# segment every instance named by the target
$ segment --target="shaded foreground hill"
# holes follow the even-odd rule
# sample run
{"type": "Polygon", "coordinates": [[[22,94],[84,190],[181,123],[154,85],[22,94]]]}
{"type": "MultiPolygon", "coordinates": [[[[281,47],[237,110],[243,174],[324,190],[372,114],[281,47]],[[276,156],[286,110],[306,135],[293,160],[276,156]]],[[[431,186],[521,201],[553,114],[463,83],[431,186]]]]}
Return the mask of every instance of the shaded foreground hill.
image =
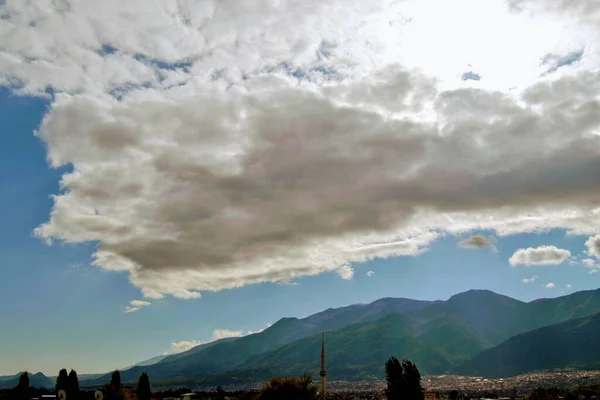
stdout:
{"type": "Polygon", "coordinates": [[[591,316],[580,318],[541,328],[515,336],[500,345],[485,351],[463,364],[454,371],[459,374],[483,376],[493,378],[499,378],[512,376],[528,372],[544,370],[568,368],[585,369],[600,369],[600,312],[591,316]]]}
{"type": "MultiPolygon", "coordinates": [[[[537,300],[527,303],[485,290],[472,290],[455,295],[446,301],[426,301],[386,298],[371,303],[326,310],[302,319],[284,318],[262,332],[239,338],[232,338],[198,346],[186,352],[168,357],[154,365],[133,368],[122,372],[122,380],[134,383],[144,370],[155,380],[206,380],[212,377],[242,381],[268,372],[276,375],[307,372],[318,374],[319,334],[327,331],[328,366],[330,379],[359,379],[383,376],[383,361],[392,354],[400,358],[411,358],[426,374],[438,374],[452,371],[480,352],[501,344],[513,336],[546,326],[588,316],[600,310],[600,290],[584,291],[557,298],[537,300]]],[[[102,384],[110,379],[109,374],[85,384],[102,384]]]]}
{"type": "MultiPolygon", "coordinates": [[[[34,374],[28,373],[30,387],[43,388],[50,388],[54,387],[55,381],[42,373],[40,372],[34,374]]],[[[10,376],[0,376],[0,389],[9,389],[14,387],[18,384],[21,373],[10,376]]]]}

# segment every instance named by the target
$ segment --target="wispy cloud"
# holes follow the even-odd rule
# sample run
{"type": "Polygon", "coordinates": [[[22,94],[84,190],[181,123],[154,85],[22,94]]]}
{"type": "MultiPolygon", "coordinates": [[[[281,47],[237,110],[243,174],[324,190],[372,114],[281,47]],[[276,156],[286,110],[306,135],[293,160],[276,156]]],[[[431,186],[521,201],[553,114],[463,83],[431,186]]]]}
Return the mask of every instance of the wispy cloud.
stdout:
{"type": "Polygon", "coordinates": [[[552,53],[548,53],[542,58],[541,62],[547,69],[544,73],[550,73],[554,72],[560,68],[573,64],[581,60],[584,54],[584,50],[582,49],[580,50],[574,51],[566,54],[560,55],[552,53]]]}
{"type": "Polygon", "coordinates": [[[522,281],[523,283],[528,284],[535,282],[539,277],[540,276],[534,275],[529,278],[523,278],[522,281]]]}
{"type": "Polygon", "coordinates": [[[556,287],[554,283],[550,282],[546,284],[545,287],[545,288],[550,289],[554,288],[556,287]]]}
{"type": "Polygon", "coordinates": [[[370,277],[374,275],[375,273],[376,272],[369,270],[371,271],[366,272],[365,276],[366,275],[368,277],[370,277]]]}
{"type": "Polygon", "coordinates": [[[151,303],[147,301],[141,300],[132,300],[127,307],[126,305],[124,312],[126,313],[130,313],[138,311],[143,307],[149,306],[151,303]]]}
{"type": "Polygon", "coordinates": [[[188,341],[182,340],[184,341],[174,342],[171,344],[171,348],[167,351],[163,353],[163,355],[167,355],[180,353],[192,349],[192,348],[197,346],[203,344],[203,342],[194,340],[188,341]]]}
{"type": "Polygon", "coordinates": [[[205,342],[196,340],[184,340],[177,342],[173,342],[170,349],[162,354],[165,355],[180,353],[189,350],[194,347],[214,341],[227,338],[232,338],[241,337],[254,334],[259,333],[266,329],[273,324],[269,323],[264,328],[255,330],[246,330],[248,331],[238,330],[238,331],[226,329],[215,329],[212,334],[211,339],[205,342]]]}

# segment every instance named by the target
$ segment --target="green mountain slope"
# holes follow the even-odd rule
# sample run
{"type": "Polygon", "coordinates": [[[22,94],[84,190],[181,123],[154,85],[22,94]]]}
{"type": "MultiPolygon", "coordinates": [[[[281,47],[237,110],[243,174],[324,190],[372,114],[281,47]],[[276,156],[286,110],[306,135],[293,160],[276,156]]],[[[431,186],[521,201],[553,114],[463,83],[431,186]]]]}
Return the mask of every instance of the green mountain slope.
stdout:
{"type": "MultiPolygon", "coordinates": [[[[352,325],[339,330],[327,333],[327,354],[330,379],[361,379],[371,377],[383,377],[383,364],[392,354],[402,358],[409,358],[417,363],[423,372],[432,374],[444,372],[483,349],[481,342],[459,321],[448,315],[426,324],[404,315],[394,313],[375,321],[352,325]],[[451,337],[450,341],[444,340],[445,337],[451,337]]],[[[306,372],[316,375],[319,369],[320,334],[290,343],[272,352],[257,356],[248,361],[247,368],[276,370],[286,374],[298,374],[306,372]]]]}
{"type": "MultiPolygon", "coordinates": [[[[333,341],[328,346],[332,359],[330,363],[331,373],[338,367],[340,376],[361,376],[380,373],[382,364],[380,359],[393,354],[399,357],[409,356],[422,361],[427,373],[441,373],[453,368],[478,352],[498,345],[514,336],[531,330],[585,316],[600,310],[600,290],[586,291],[552,299],[543,299],[526,303],[486,290],[472,290],[455,295],[446,301],[429,302],[406,299],[385,298],[369,304],[360,304],[334,309],[329,309],[302,319],[284,318],[262,332],[244,337],[224,340],[198,346],[184,353],[170,356],[154,365],[133,368],[122,372],[122,379],[127,382],[136,381],[141,372],[146,372],[154,379],[182,379],[193,378],[204,379],[212,376],[227,377],[228,371],[249,375],[249,370],[272,371],[314,371],[314,363],[318,361],[318,353],[313,353],[314,340],[318,340],[317,334],[326,331],[333,341]],[[401,330],[398,325],[387,326],[384,322],[389,314],[402,315],[406,324],[401,330]],[[383,332],[382,324],[390,329],[390,333],[383,332]]],[[[106,375],[89,382],[97,384],[109,381],[110,376],[106,375]]]]}
{"type": "MultiPolygon", "coordinates": [[[[413,300],[400,298],[396,299],[386,298],[365,305],[361,304],[335,309],[329,309],[302,319],[294,318],[283,318],[262,332],[239,338],[227,339],[198,346],[183,353],[167,357],[163,360],[153,365],[141,367],[135,367],[121,372],[122,380],[128,382],[136,381],[142,372],[146,372],[155,379],[198,377],[203,377],[235,369],[244,369],[246,362],[250,357],[274,350],[293,341],[327,330],[333,330],[342,328],[352,323],[375,320],[391,312],[401,312],[419,310],[437,302],[413,300]]],[[[86,385],[98,385],[110,379],[110,373],[86,382],[86,385]]]]}
{"type": "Polygon", "coordinates": [[[500,345],[485,351],[458,367],[454,372],[466,375],[483,376],[491,378],[512,376],[527,372],[560,368],[600,369],[600,312],[591,316],[580,318],[541,328],[515,336],[500,345]]]}

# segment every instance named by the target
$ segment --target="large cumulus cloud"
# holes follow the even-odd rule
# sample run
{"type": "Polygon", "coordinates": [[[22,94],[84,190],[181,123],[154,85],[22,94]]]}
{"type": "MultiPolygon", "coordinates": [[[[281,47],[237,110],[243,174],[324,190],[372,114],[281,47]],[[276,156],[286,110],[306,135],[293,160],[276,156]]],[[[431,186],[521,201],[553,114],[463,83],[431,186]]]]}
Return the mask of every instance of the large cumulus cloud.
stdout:
{"type": "MultiPolygon", "coordinates": [[[[63,8],[50,10],[39,1],[6,1],[0,38],[13,38],[0,53],[0,81],[24,93],[39,93],[49,85],[58,92],[37,134],[46,145],[51,166],[72,165],[74,171],[64,174],[48,221],[34,231],[42,239],[98,243],[94,264],[106,270],[125,271],[147,299],[171,295],[181,298],[198,298],[201,292],[270,281],[288,282],[297,277],[335,271],[347,280],[353,277],[352,264],[378,257],[421,254],[439,236],[492,229],[498,236],[563,228],[574,234],[595,235],[600,225],[600,206],[597,202],[600,164],[600,71],[582,67],[556,72],[510,90],[506,85],[536,77],[548,67],[518,64],[529,68],[521,77],[516,69],[503,78],[503,68],[483,63],[482,82],[498,83],[496,87],[461,82],[461,69],[438,73],[441,58],[417,58],[422,65],[410,63],[419,50],[409,45],[427,19],[419,3],[401,2],[256,2],[242,7],[226,2],[179,2],[178,8],[163,2],[107,2],[100,15],[85,1],[62,2],[63,8]],[[81,28],[81,36],[67,35],[76,27],[81,28]],[[160,39],[148,40],[153,32],[161,32],[160,39]],[[458,83],[447,80],[456,74],[458,83]]],[[[433,55],[445,47],[428,38],[433,55]]],[[[544,44],[535,55],[540,57],[554,49],[544,44]]],[[[489,60],[505,59],[488,51],[489,60]]]]}

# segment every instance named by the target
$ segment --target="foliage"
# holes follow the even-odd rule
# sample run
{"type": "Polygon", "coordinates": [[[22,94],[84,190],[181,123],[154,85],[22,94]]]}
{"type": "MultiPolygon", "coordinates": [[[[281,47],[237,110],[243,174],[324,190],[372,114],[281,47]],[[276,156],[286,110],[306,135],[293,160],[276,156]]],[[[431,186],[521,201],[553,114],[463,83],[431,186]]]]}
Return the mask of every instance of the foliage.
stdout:
{"type": "Polygon", "coordinates": [[[29,388],[29,379],[28,372],[26,371],[22,373],[19,378],[19,382],[17,386],[18,389],[25,390],[29,388]]]}
{"type": "Polygon", "coordinates": [[[140,400],[150,400],[151,398],[151,390],[150,383],[148,375],[145,372],[140,375],[140,377],[138,381],[136,393],[137,393],[137,399],[140,400]]]}
{"type": "Polygon", "coordinates": [[[113,386],[115,388],[120,388],[121,386],[121,380],[120,371],[118,370],[116,370],[112,373],[111,378],[111,386],[113,386]]]}
{"type": "Polygon", "coordinates": [[[299,378],[297,377],[281,377],[273,378],[263,386],[257,398],[259,400],[278,400],[282,399],[291,400],[313,400],[317,398],[317,389],[313,382],[312,378],[308,375],[305,375],[299,378]]]}
{"type": "Polygon", "coordinates": [[[223,390],[221,386],[219,386],[215,389],[214,394],[214,399],[217,400],[225,400],[226,396],[226,392],[223,390]]]}
{"type": "Polygon", "coordinates": [[[398,400],[402,399],[419,400],[423,400],[423,389],[421,385],[421,378],[420,373],[416,365],[410,361],[404,359],[401,363],[396,357],[391,357],[385,364],[387,387],[385,391],[387,400],[398,400]]]}
{"type": "Polygon", "coordinates": [[[69,383],[69,377],[66,369],[61,369],[57,377],[56,381],[55,390],[57,394],[60,390],[65,390],[65,393],[68,389],[69,383]]]}
{"type": "Polygon", "coordinates": [[[123,387],[121,381],[120,372],[116,369],[112,374],[110,384],[104,385],[103,390],[106,400],[123,400],[125,396],[124,395],[123,387]]]}
{"type": "Polygon", "coordinates": [[[29,377],[27,371],[24,371],[19,377],[19,381],[17,385],[13,390],[13,394],[14,398],[20,400],[24,400],[28,399],[29,385],[29,377]]]}
{"type": "Polygon", "coordinates": [[[543,400],[562,397],[565,400],[573,400],[599,398],[600,396],[600,385],[579,385],[573,388],[545,387],[539,386],[532,390],[527,396],[527,400],[543,400]]]}
{"type": "Polygon", "coordinates": [[[66,391],[68,400],[75,400],[79,399],[80,393],[79,382],[77,374],[75,370],[71,369],[71,370],[68,376],[67,383],[66,391]]]}

